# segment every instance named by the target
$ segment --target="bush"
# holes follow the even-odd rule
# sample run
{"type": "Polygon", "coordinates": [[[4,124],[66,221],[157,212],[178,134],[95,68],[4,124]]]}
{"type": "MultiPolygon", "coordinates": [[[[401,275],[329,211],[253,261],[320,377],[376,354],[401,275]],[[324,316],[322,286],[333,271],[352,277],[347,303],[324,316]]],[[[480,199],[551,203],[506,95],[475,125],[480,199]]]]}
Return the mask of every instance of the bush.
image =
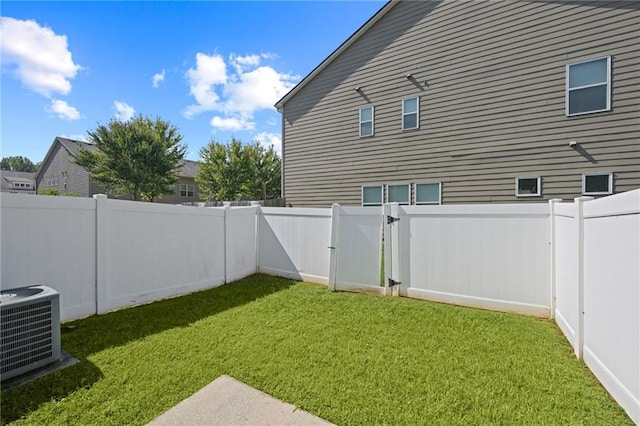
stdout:
{"type": "Polygon", "coordinates": [[[39,189],[37,193],[39,194],[37,195],[47,195],[56,196],[60,195],[60,191],[56,188],[46,188],[42,189],[39,189]]]}

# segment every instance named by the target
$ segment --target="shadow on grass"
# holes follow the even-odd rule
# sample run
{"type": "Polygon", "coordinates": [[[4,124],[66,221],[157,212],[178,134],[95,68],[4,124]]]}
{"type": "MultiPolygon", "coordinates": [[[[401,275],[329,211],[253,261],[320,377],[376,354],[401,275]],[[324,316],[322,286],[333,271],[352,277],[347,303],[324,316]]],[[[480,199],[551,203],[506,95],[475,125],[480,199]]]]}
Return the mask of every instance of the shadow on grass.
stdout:
{"type": "Polygon", "coordinates": [[[63,348],[77,357],[84,357],[111,347],[118,346],[173,328],[187,326],[197,321],[256,300],[287,288],[296,283],[296,281],[257,274],[247,278],[219,287],[131,308],[121,310],[68,323],[62,325],[63,348]]]}
{"type": "Polygon", "coordinates": [[[88,360],[91,355],[111,347],[116,347],[173,328],[187,326],[200,320],[246,304],[294,285],[296,281],[258,274],[223,286],[149,304],[117,311],[104,315],[91,317],[66,323],[61,326],[63,349],[78,359],[78,363],[29,383],[2,392],[1,424],[5,424],[18,419],[37,409],[40,405],[51,400],[59,400],[81,388],[89,388],[103,376],[99,368],[88,360]]]}

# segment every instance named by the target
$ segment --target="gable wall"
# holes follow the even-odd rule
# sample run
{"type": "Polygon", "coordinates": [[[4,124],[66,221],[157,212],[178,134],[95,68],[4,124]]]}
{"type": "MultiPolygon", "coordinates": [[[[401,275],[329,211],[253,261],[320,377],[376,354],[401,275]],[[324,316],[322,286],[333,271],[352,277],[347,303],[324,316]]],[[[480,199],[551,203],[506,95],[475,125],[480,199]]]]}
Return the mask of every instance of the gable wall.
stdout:
{"type": "Polygon", "coordinates": [[[614,172],[614,192],[622,192],[640,187],[640,103],[640,48],[640,6],[634,2],[492,1],[400,2],[366,33],[284,105],[284,197],[295,206],[327,206],[333,202],[360,205],[362,184],[442,181],[443,203],[542,201],[554,198],[569,199],[581,195],[582,172],[614,172]],[[612,55],[612,111],[573,117],[565,117],[565,65],[572,62],[612,55]],[[420,95],[420,130],[401,131],[401,98],[420,95]],[[516,176],[542,176],[543,197],[515,198],[516,176]],[[358,137],[358,108],[367,105],[375,105],[375,137],[358,137]],[[578,150],[568,146],[570,139],[579,142],[578,150]],[[404,77],[411,72],[413,81],[404,77]]]}
{"type": "Polygon", "coordinates": [[[48,161],[43,165],[43,169],[38,178],[37,185],[38,190],[50,188],[55,188],[59,190],[60,194],[71,193],[81,197],[91,197],[89,173],[83,168],[77,165],[73,162],[73,158],[65,148],[60,143],[56,143],[50,156],[48,161]],[[63,172],[67,174],[66,183],[66,190],[64,186],[65,180],[63,172]],[[54,182],[57,178],[57,183],[54,182]]]}

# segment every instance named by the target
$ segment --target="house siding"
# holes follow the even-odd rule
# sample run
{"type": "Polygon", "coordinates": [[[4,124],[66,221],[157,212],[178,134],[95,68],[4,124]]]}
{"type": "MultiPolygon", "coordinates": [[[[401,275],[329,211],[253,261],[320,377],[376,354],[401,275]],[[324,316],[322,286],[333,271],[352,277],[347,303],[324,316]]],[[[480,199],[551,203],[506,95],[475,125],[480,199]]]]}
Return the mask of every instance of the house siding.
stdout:
{"type": "Polygon", "coordinates": [[[47,159],[38,175],[37,184],[38,191],[49,188],[54,188],[59,190],[61,195],[69,193],[82,197],[91,197],[93,194],[91,190],[89,173],[83,168],[74,163],[71,154],[58,142],[56,141],[51,153],[47,159]],[[66,173],[66,190],[64,186],[65,178],[66,173]],[[53,180],[55,182],[49,183],[53,180]]]}
{"type": "Polygon", "coordinates": [[[198,189],[198,185],[193,178],[185,177],[180,177],[178,181],[174,187],[174,192],[170,194],[166,194],[154,201],[157,202],[171,204],[193,203],[200,202],[199,194],[198,189]],[[180,185],[185,184],[194,185],[194,195],[191,197],[185,197],[180,195],[180,185]]]}
{"type": "Polygon", "coordinates": [[[442,203],[545,201],[552,198],[571,199],[582,194],[582,173],[614,172],[614,192],[622,192],[640,187],[640,107],[638,100],[640,93],[640,4],[623,1],[570,2],[566,1],[527,1],[458,1],[400,2],[284,104],[283,113],[284,197],[295,206],[326,206],[334,202],[352,206],[361,204],[361,185],[402,182],[442,182],[442,203]],[[612,69],[612,111],[569,117],[565,115],[565,66],[570,63],[611,55],[612,69]],[[402,98],[420,96],[420,128],[406,131],[401,130],[402,98]],[[515,198],[515,177],[541,176],[542,197],[515,198]],[[375,105],[375,136],[359,138],[358,108],[367,105],[375,105]],[[579,143],[575,149],[568,146],[572,139],[579,143]]]}

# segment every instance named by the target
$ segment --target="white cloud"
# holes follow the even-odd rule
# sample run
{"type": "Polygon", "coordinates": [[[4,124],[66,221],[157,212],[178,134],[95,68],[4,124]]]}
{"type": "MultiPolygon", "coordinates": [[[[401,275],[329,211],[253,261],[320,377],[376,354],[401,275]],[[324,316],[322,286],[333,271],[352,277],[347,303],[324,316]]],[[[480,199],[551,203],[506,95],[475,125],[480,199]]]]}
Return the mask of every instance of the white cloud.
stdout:
{"type": "Polygon", "coordinates": [[[154,88],[158,88],[160,82],[164,81],[165,77],[165,70],[163,69],[161,73],[156,73],[152,78],[152,84],[154,88]]]}
{"type": "Polygon", "coordinates": [[[204,111],[217,110],[219,107],[219,97],[214,88],[215,85],[224,85],[227,81],[226,65],[222,57],[214,54],[210,56],[202,53],[197,53],[196,58],[196,68],[190,68],[187,72],[187,78],[189,82],[191,95],[193,95],[197,103],[196,105],[190,105],[185,112],[184,115],[189,118],[204,111]]]}
{"type": "Polygon", "coordinates": [[[262,65],[262,61],[276,57],[271,54],[253,54],[242,56],[231,54],[226,62],[220,54],[208,55],[199,52],[196,56],[196,67],[188,69],[186,77],[190,87],[190,93],[194,96],[196,103],[187,107],[184,112],[184,116],[188,118],[207,111],[214,111],[223,114],[213,117],[210,124],[217,130],[250,130],[254,128],[253,116],[256,111],[267,109],[273,109],[273,104],[292,88],[299,77],[276,71],[272,66],[262,65]]]}
{"type": "Polygon", "coordinates": [[[224,117],[214,116],[210,122],[211,126],[219,130],[226,131],[252,130],[255,128],[255,124],[246,117],[224,117]]]}
{"type": "Polygon", "coordinates": [[[227,85],[226,90],[227,97],[225,106],[227,110],[232,112],[253,113],[254,111],[273,108],[274,104],[291,89],[292,85],[289,76],[279,73],[272,68],[267,66],[262,66],[246,73],[240,74],[238,82],[227,85]]]}
{"type": "Polygon", "coordinates": [[[76,108],[69,105],[66,101],[53,99],[51,103],[47,109],[50,112],[54,113],[61,119],[73,121],[81,118],[80,112],[76,108]]]}
{"type": "Polygon", "coordinates": [[[50,28],[41,26],[34,20],[20,20],[8,17],[0,17],[0,36],[3,70],[13,74],[28,88],[49,98],[53,93],[68,94],[71,90],[70,79],[73,79],[82,67],[73,62],[72,55],[68,48],[66,35],[58,35],[50,28]]]}
{"type": "Polygon", "coordinates": [[[257,67],[260,63],[261,59],[261,55],[256,55],[256,54],[244,56],[238,56],[232,53],[229,58],[229,60],[235,69],[238,74],[241,74],[247,68],[252,68],[257,67]]]}
{"type": "Polygon", "coordinates": [[[273,133],[262,132],[255,137],[255,140],[259,142],[262,145],[267,148],[273,146],[275,151],[280,155],[282,146],[281,135],[273,133]]]}
{"type": "Polygon", "coordinates": [[[127,121],[131,119],[134,115],[136,111],[133,107],[129,105],[124,102],[118,101],[114,101],[114,107],[116,111],[115,115],[114,115],[117,120],[122,121],[127,121]]]}

